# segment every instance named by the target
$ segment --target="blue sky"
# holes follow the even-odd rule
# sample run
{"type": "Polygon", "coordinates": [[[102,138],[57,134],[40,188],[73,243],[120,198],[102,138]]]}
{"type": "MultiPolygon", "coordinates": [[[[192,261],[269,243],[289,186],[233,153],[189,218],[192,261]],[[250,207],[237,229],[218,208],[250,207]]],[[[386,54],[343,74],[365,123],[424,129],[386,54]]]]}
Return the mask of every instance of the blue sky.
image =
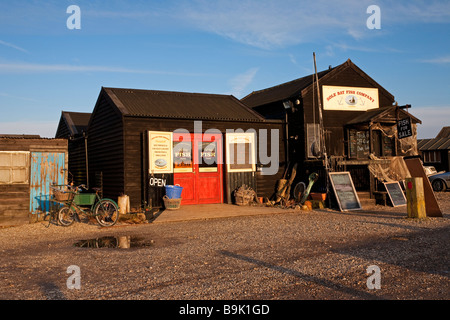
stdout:
{"type": "Polygon", "coordinates": [[[423,121],[419,128],[418,138],[433,138],[442,127],[450,125],[450,1],[377,1],[373,0],[301,1],[281,0],[175,1],[167,0],[149,1],[93,0],[85,1],[65,0],[43,1],[20,0],[10,1],[0,0],[0,133],[37,134],[46,137],[53,137],[62,111],[92,112],[101,87],[115,87],[227,94],[241,98],[252,92],[311,74],[313,70],[313,52],[316,53],[318,71],[340,64],[350,59],[376,81],[394,95],[399,105],[412,104],[410,112],[423,121]],[[72,14],[66,12],[69,5],[78,5],[81,11],[81,30],[68,30],[66,22],[72,14]],[[372,14],[366,10],[371,4],[380,7],[381,29],[368,29],[366,22],[372,14]]]}

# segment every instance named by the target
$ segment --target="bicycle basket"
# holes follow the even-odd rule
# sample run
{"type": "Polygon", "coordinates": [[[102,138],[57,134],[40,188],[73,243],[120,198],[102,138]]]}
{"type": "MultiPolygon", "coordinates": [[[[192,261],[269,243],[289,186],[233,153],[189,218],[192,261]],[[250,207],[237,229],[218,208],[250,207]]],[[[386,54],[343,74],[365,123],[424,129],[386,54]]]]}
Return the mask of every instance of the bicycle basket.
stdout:
{"type": "Polygon", "coordinates": [[[75,193],[71,191],[66,187],[64,187],[64,189],[56,187],[51,187],[55,200],[60,201],[67,201],[72,200],[75,194],[75,193]]]}

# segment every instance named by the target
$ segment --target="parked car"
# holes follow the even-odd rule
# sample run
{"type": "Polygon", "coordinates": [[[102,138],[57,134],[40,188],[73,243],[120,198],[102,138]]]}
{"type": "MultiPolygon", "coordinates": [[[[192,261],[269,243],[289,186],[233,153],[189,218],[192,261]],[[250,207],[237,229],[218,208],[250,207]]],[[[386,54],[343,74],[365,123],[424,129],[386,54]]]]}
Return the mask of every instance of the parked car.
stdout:
{"type": "Polygon", "coordinates": [[[433,175],[438,173],[434,166],[424,166],[424,169],[427,176],[433,175]]]}
{"type": "Polygon", "coordinates": [[[445,173],[440,173],[428,176],[428,180],[429,179],[432,186],[433,190],[438,192],[443,191],[447,190],[445,189],[450,189],[450,172],[443,172],[445,173]]]}

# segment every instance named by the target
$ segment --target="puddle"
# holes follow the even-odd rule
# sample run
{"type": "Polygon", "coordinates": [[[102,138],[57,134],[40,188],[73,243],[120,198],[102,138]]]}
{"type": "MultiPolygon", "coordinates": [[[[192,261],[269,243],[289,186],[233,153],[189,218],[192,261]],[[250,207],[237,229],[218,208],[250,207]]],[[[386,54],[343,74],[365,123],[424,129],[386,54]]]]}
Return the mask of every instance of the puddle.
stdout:
{"type": "Polygon", "coordinates": [[[97,238],[93,239],[81,240],[75,243],[74,242],[74,246],[84,248],[117,248],[122,249],[137,248],[150,247],[154,245],[154,240],[150,240],[142,238],[129,236],[107,236],[105,237],[97,238]]]}

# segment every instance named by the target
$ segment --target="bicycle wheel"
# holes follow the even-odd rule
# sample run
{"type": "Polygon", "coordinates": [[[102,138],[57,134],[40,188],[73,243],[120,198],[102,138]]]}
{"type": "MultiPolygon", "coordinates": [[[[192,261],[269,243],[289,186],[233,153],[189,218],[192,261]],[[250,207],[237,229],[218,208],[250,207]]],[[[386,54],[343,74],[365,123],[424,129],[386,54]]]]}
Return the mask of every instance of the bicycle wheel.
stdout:
{"type": "Polygon", "coordinates": [[[118,221],[119,215],[119,209],[117,205],[114,201],[107,199],[103,199],[94,207],[94,214],[97,221],[100,225],[105,227],[112,226],[118,221]]]}
{"type": "Polygon", "coordinates": [[[63,226],[69,226],[73,224],[75,220],[75,211],[71,208],[67,206],[63,206],[58,212],[58,219],[59,223],[63,226]]]}

